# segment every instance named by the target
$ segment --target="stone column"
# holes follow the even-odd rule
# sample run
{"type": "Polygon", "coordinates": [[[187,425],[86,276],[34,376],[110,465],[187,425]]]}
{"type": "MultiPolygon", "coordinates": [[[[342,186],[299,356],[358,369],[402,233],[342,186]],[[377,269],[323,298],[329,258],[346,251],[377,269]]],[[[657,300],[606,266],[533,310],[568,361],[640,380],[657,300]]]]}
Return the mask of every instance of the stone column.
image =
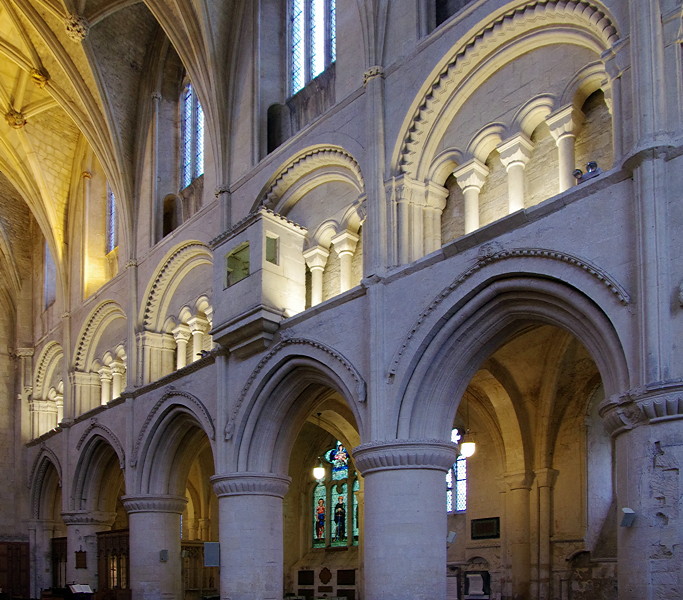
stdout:
{"type": "Polygon", "coordinates": [[[125,385],[125,378],[124,378],[126,370],[124,362],[118,361],[114,361],[111,365],[112,380],[111,389],[112,399],[120,397],[125,385]]]}
{"type": "Polygon", "coordinates": [[[97,532],[110,530],[116,516],[115,513],[98,511],[82,510],[81,511],[63,512],[62,517],[67,529],[67,566],[66,575],[67,581],[88,585],[94,589],[98,589],[97,532]],[[76,558],[76,552],[85,552],[85,568],[77,568],[76,558]]]}
{"type": "Polygon", "coordinates": [[[681,477],[681,450],[683,443],[683,387],[670,388],[647,391],[643,389],[605,400],[600,407],[600,413],[608,430],[614,439],[617,519],[614,525],[617,529],[617,547],[619,600],[634,600],[683,597],[683,518],[680,507],[683,484],[681,477]],[[622,522],[624,507],[633,510],[636,517],[631,524],[622,522]]]}
{"type": "Polygon", "coordinates": [[[186,366],[187,362],[187,348],[188,342],[192,336],[191,330],[188,325],[182,323],[172,330],[172,331],[176,344],[176,369],[180,369],[186,366]]]}
{"type": "Polygon", "coordinates": [[[219,500],[219,536],[221,560],[220,581],[221,597],[233,600],[281,600],[283,592],[283,500],[291,479],[269,473],[245,472],[213,476],[212,481],[214,490],[219,500]]]}
{"type": "Polygon", "coordinates": [[[187,498],[171,495],[144,495],[140,496],[124,496],[122,500],[129,517],[130,573],[130,586],[133,598],[137,600],[176,600],[183,597],[181,545],[180,527],[182,514],[187,504],[187,498]]]}
{"type": "Polygon", "coordinates": [[[527,472],[505,474],[504,479],[507,488],[506,497],[506,527],[507,547],[510,557],[512,598],[529,599],[531,569],[530,542],[530,491],[534,474],[527,472]]]}
{"type": "Polygon", "coordinates": [[[545,119],[558,149],[558,192],[560,193],[569,189],[576,183],[572,172],[576,169],[575,159],[575,139],[582,122],[582,113],[573,106],[569,105],[557,111],[545,119]]]}
{"type": "Polygon", "coordinates": [[[474,158],[457,168],[453,173],[464,196],[464,204],[465,234],[471,233],[480,227],[479,212],[479,195],[482,188],[490,170],[478,159],[474,158]]]}
{"type": "Polygon", "coordinates": [[[548,600],[553,599],[551,585],[551,547],[550,540],[552,532],[551,526],[553,521],[552,502],[552,492],[558,473],[557,469],[538,469],[535,473],[538,491],[538,511],[539,515],[538,550],[538,600],[548,600]]]}
{"type": "Polygon", "coordinates": [[[441,223],[441,219],[443,211],[446,206],[448,195],[448,190],[443,186],[433,182],[429,182],[426,187],[426,200],[424,208],[424,254],[428,254],[441,248],[442,244],[441,223]]]}
{"type": "Polygon", "coordinates": [[[356,468],[364,475],[364,529],[363,536],[365,600],[430,600],[446,598],[446,546],[445,473],[455,460],[457,453],[455,443],[431,441],[395,441],[363,444],[352,451],[356,468]]]}
{"type": "Polygon", "coordinates": [[[508,209],[509,214],[525,208],[525,196],[524,175],[525,167],[532,154],[533,146],[528,137],[522,133],[520,133],[500,144],[497,148],[499,152],[501,161],[506,169],[508,177],[508,209]]]}
{"type": "Polygon", "coordinates": [[[52,575],[51,544],[52,538],[54,537],[56,523],[52,520],[35,519],[28,521],[30,562],[30,596],[33,598],[38,598],[43,590],[52,587],[53,583],[52,575]]]}
{"type": "Polygon", "coordinates": [[[209,322],[204,316],[196,315],[188,320],[188,325],[192,334],[192,362],[196,361],[201,355],[204,344],[204,336],[209,332],[209,322]]]}
{"type": "Polygon", "coordinates": [[[138,376],[140,385],[152,382],[172,372],[175,366],[175,358],[176,342],[171,334],[159,333],[145,331],[137,334],[137,339],[140,351],[139,356],[141,363],[138,376]]]}
{"type": "Polygon", "coordinates": [[[311,306],[314,306],[322,302],[323,282],[323,274],[326,263],[329,256],[329,251],[321,246],[317,246],[304,252],[303,255],[307,265],[311,272],[311,306]]]}
{"type": "Polygon", "coordinates": [[[113,378],[111,369],[109,366],[105,366],[98,370],[100,381],[100,404],[105,405],[112,399],[111,391],[113,378]]]}
{"type": "Polygon", "coordinates": [[[349,231],[343,231],[333,238],[331,241],[340,259],[340,294],[352,288],[351,277],[352,279],[352,261],[356,246],[359,240],[359,236],[349,231]]]}

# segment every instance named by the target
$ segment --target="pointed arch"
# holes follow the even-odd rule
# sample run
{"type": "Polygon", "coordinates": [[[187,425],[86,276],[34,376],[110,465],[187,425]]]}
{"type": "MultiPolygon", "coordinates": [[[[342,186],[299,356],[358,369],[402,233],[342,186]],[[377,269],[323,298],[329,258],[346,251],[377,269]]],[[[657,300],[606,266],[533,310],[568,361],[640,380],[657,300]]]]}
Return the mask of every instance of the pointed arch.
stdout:
{"type": "Polygon", "coordinates": [[[62,469],[58,458],[52,450],[44,445],[35,460],[29,477],[28,486],[30,489],[30,504],[31,518],[35,519],[46,518],[48,514],[48,510],[49,502],[53,500],[57,489],[62,487],[62,469]]]}
{"type": "Polygon", "coordinates": [[[287,471],[288,450],[307,416],[321,403],[334,397],[340,412],[344,412],[348,421],[353,423],[362,440],[365,432],[365,382],[351,362],[338,352],[321,343],[302,338],[292,338],[280,342],[261,360],[245,385],[236,403],[225,429],[225,438],[233,443],[235,450],[231,458],[235,470],[283,473],[287,471]]]}
{"type": "Polygon", "coordinates": [[[413,360],[401,374],[399,393],[401,400],[397,432],[399,437],[410,438],[437,437],[445,440],[458,403],[474,374],[483,362],[504,341],[537,324],[550,324],[570,332],[585,346],[596,365],[609,395],[628,388],[628,368],[624,346],[609,315],[583,291],[565,282],[529,273],[512,272],[500,277],[487,276],[465,296],[439,310],[419,327],[419,342],[412,349],[413,360]]]}
{"type": "Polygon", "coordinates": [[[208,412],[202,402],[191,394],[171,389],[157,402],[139,432],[131,461],[131,466],[136,466],[137,477],[133,494],[145,494],[156,493],[184,495],[189,471],[193,460],[206,445],[215,456],[213,442],[214,428],[208,412]]]}

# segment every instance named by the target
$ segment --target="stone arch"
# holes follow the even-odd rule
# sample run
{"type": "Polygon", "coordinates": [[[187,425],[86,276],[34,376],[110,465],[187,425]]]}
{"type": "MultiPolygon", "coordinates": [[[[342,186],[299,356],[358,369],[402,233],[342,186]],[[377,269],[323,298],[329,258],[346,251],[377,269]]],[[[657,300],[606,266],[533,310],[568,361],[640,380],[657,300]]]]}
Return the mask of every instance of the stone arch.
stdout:
{"type": "Polygon", "coordinates": [[[551,0],[547,2],[524,1],[504,7],[487,22],[471,30],[445,59],[435,68],[418,94],[400,129],[402,133],[393,152],[391,163],[396,174],[405,174],[417,180],[425,179],[438,142],[439,123],[449,122],[458,109],[458,102],[452,102],[454,95],[467,95],[466,89],[474,89],[494,71],[514,58],[532,49],[561,42],[579,45],[590,49],[598,56],[619,39],[614,20],[601,5],[583,0],[551,0]]]}
{"type": "Polygon", "coordinates": [[[122,452],[121,444],[111,431],[104,427],[99,426],[94,421],[79,441],[76,448],[80,450],[78,461],[74,470],[71,494],[69,501],[69,510],[78,511],[84,510],[93,511],[115,512],[118,495],[114,487],[119,481],[111,475],[114,470],[124,471],[121,465],[122,457],[118,452],[122,452]]]}
{"type": "Polygon", "coordinates": [[[401,438],[447,437],[447,428],[456,410],[457,405],[472,377],[486,358],[504,341],[534,324],[548,324],[571,332],[587,349],[598,369],[608,395],[628,388],[628,370],[624,347],[610,315],[583,291],[558,279],[552,279],[528,273],[510,273],[504,277],[485,278],[481,285],[470,289],[467,295],[439,311],[439,318],[435,321],[430,317],[412,354],[415,358],[402,375],[399,395],[401,402],[397,434],[401,438]],[[421,401],[417,402],[418,390],[421,401]]]}
{"type": "Polygon", "coordinates": [[[84,323],[76,340],[78,340],[74,354],[73,364],[76,370],[81,371],[87,371],[95,357],[95,352],[99,341],[109,325],[114,321],[118,319],[126,319],[125,313],[118,303],[108,300],[100,304],[94,309],[89,317],[84,323]]]}
{"type": "Polygon", "coordinates": [[[364,194],[365,187],[360,166],[353,156],[342,148],[337,146],[320,146],[306,148],[282,166],[263,188],[252,211],[257,210],[259,206],[264,206],[280,214],[286,214],[288,208],[313,187],[329,181],[344,181],[356,189],[359,195],[364,194]]]}
{"type": "Polygon", "coordinates": [[[306,417],[327,398],[336,393],[341,411],[348,411],[347,420],[354,422],[362,440],[364,435],[364,419],[365,383],[353,365],[339,353],[322,344],[304,339],[291,339],[279,343],[259,364],[244,387],[226,427],[225,437],[233,442],[235,451],[232,457],[234,471],[287,472],[288,451],[306,417]]]}
{"type": "Polygon", "coordinates": [[[196,447],[207,442],[212,453],[215,434],[214,424],[204,404],[196,397],[186,392],[170,389],[157,402],[148,415],[138,434],[130,465],[137,467],[137,477],[133,494],[169,494],[184,495],[189,466],[196,454],[196,447]]]}
{"type": "Polygon", "coordinates": [[[33,398],[47,398],[53,375],[64,355],[63,349],[59,343],[55,341],[51,341],[43,347],[37,360],[34,376],[33,389],[33,398]]]}
{"type": "Polygon", "coordinates": [[[36,519],[43,519],[52,517],[51,511],[48,511],[49,503],[53,500],[58,489],[62,484],[62,471],[60,462],[54,452],[47,447],[43,447],[34,462],[29,479],[28,483],[30,490],[30,506],[31,518],[36,519]]]}
{"type": "Polygon", "coordinates": [[[145,302],[141,307],[139,320],[146,331],[161,331],[166,317],[166,313],[174,292],[186,274],[200,265],[213,265],[213,256],[207,245],[198,241],[189,241],[179,245],[169,251],[160,263],[155,276],[151,278],[144,295],[145,302]]]}

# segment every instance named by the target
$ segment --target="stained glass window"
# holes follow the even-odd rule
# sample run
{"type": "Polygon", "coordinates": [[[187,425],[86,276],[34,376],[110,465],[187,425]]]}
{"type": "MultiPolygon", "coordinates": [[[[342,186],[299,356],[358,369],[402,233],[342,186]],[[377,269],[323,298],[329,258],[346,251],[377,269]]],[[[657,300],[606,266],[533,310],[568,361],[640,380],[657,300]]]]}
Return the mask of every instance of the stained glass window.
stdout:
{"type": "Polygon", "coordinates": [[[346,479],[348,476],[348,465],[349,455],[342,443],[339,440],[334,448],[328,451],[325,455],[326,460],[332,465],[332,479],[337,480],[346,479]]]}
{"type": "Polygon", "coordinates": [[[324,483],[320,483],[314,488],[313,499],[314,522],[313,529],[313,547],[325,547],[326,543],[326,535],[328,523],[327,514],[327,489],[324,483]]]}
{"type": "Polygon", "coordinates": [[[53,304],[56,298],[56,265],[53,258],[46,241],[44,245],[44,280],[43,284],[44,298],[44,307],[46,308],[53,304]]]}
{"type": "Polygon", "coordinates": [[[185,188],[195,179],[204,173],[204,114],[195,91],[190,82],[184,88],[181,100],[181,142],[180,146],[181,162],[181,187],[185,188]]]}
{"type": "Polygon", "coordinates": [[[294,94],[300,90],[310,81],[322,73],[336,58],[336,0],[290,0],[289,9],[290,31],[290,75],[291,93],[294,94]]]}
{"type": "MultiPolygon", "coordinates": [[[[447,511],[450,512],[466,510],[467,490],[467,469],[466,458],[460,455],[446,474],[446,497],[447,511]]],[[[461,437],[457,429],[452,429],[451,440],[457,444],[461,437]]]]}
{"type": "Polygon", "coordinates": [[[334,447],[326,451],[323,455],[325,460],[330,466],[331,476],[324,480],[320,480],[313,489],[312,500],[312,513],[313,521],[312,544],[314,548],[327,547],[344,547],[350,545],[358,545],[359,534],[358,519],[358,496],[360,492],[360,485],[352,466],[349,454],[344,445],[341,441],[337,441],[334,447]]]}

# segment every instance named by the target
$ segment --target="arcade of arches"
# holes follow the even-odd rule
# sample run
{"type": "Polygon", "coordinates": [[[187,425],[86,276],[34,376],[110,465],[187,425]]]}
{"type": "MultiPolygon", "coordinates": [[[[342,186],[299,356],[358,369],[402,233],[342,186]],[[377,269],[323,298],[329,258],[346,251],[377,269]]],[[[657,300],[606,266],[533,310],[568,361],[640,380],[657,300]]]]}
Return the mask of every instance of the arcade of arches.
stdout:
{"type": "Polygon", "coordinates": [[[683,595],[682,489],[683,427],[683,246],[680,242],[683,138],[682,1],[674,0],[238,0],[232,2],[156,0],[0,0],[0,29],[0,355],[0,586],[8,598],[67,598],[78,584],[97,600],[275,600],[297,598],[364,600],[670,600],[683,595]]]}

